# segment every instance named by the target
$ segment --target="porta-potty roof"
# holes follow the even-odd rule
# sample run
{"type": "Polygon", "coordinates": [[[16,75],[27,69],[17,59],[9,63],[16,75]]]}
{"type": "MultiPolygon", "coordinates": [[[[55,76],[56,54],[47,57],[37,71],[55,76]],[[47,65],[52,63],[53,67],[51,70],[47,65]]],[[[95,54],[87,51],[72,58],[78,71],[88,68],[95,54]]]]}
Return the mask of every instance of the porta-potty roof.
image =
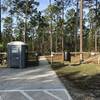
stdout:
{"type": "Polygon", "coordinates": [[[7,44],[8,45],[25,45],[27,44],[21,41],[14,41],[7,44]]]}

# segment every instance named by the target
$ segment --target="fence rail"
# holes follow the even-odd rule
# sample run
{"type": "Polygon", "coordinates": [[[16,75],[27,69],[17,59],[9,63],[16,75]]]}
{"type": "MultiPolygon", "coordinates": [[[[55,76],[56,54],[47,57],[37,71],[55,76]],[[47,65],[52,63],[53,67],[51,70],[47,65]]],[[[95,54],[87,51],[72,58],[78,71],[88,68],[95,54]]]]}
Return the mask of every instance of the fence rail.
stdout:
{"type": "MultiPolygon", "coordinates": [[[[82,52],[83,54],[84,62],[86,63],[90,63],[99,64],[100,62],[100,55],[99,57],[100,53],[100,52],[82,52]]],[[[82,53],[78,52],[70,52],[71,54],[71,63],[80,63],[80,54],[82,53]]],[[[53,54],[52,58],[53,60],[53,62],[62,62],[62,52],[54,52],[51,54],[53,54]]],[[[51,56],[49,54],[48,58],[52,57],[51,56]]],[[[65,62],[66,62],[66,61],[65,60],[65,62]]]]}

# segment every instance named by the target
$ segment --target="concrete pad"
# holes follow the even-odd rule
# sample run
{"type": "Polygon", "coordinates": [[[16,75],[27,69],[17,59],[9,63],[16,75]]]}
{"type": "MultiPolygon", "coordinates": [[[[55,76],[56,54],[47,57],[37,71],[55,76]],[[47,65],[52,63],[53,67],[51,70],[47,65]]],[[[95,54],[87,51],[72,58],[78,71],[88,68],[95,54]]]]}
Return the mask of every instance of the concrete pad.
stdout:
{"type": "Polygon", "coordinates": [[[1,92],[3,93],[0,93],[0,100],[26,100],[28,99],[19,92],[9,92],[11,93],[7,92],[9,93],[5,92],[1,92]]]}
{"type": "Polygon", "coordinates": [[[66,91],[65,93],[66,89],[65,91],[51,91],[49,92],[56,96],[62,99],[63,100],[69,100],[70,97],[67,95],[68,93],[66,95],[66,91]]]}
{"type": "MultiPolygon", "coordinates": [[[[59,79],[54,71],[53,71],[45,58],[46,57],[41,57],[40,60],[40,65],[38,66],[22,69],[18,69],[8,68],[0,69],[0,92],[8,92],[6,91],[11,92],[16,92],[16,91],[20,93],[21,92],[22,96],[23,94],[24,96],[25,92],[28,98],[28,95],[35,94],[37,93],[37,97],[38,99],[34,99],[37,100],[39,100],[41,97],[42,96],[46,98],[43,98],[43,100],[49,100],[50,99],[44,99],[47,98],[54,98],[50,100],[56,100],[58,98],[51,97],[55,95],[59,98],[61,98],[63,99],[61,100],[72,100],[67,90],[65,90],[65,87],[64,86],[59,79]],[[50,90],[55,91],[56,89],[56,94],[55,92],[51,93],[50,90]],[[57,93],[57,90],[61,90],[60,89],[62,90],[60,92],[58,91],[57,93]],[[60,93],[63,90],[64,90],[62,93],[60,93]],[[63,92],[66,91],[66,92],[67,93],[63,92]],[[27,94],[26,91],[27,92],[29,93],[27,94]],[[65,98],[62,98],[64,96],[65,98]],[[40,93],[40,96],[38,96],[39,95],[40,93]],[[46,96],[43,96],[44,95],[46,96]]],[[[32,95],[32,97],[33,96],[35,95],[32,95]]],[[[13,93],[9,93],[11,94],[13,93]]],[[[8,100],[10,100],[9,98],[8,100]]],[[[19,100],[21,100],[20,98],[19,100]]],[[[40,99],[41,100],[42,100],[42,99],[40,99]]]]}
{"type": "Polygon", "coordinates": [[[29,96],[30,95],[33,99],[34,97],[34,100],[57,100],[57,99],[50,95],[46,94],[42,91],[37,91],[39,92],[27,92],[29,96]]]}

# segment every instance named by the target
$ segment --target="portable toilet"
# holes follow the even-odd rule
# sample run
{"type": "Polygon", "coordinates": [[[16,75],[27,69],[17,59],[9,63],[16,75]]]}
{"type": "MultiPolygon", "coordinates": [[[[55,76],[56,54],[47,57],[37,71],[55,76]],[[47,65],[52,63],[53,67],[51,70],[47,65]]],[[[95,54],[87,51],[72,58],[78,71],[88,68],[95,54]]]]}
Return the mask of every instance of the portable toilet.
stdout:
{"type": "Polygon", "coordinates": [[[19,41],[14,41],[7,44],[7,59],[8,67],[19,68],[25,68],[27,64],[27,55],[28,49],[26,43],[19,41]]]}

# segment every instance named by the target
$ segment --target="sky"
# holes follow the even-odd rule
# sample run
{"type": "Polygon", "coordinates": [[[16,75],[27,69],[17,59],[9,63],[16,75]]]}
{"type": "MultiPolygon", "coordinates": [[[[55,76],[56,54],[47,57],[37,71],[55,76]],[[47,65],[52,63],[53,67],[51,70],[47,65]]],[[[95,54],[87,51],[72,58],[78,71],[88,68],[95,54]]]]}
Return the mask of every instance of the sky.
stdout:
{"type": "MultiPolygon", "coordinates": [[[[37,0],[40,4],[38,8],[41,12],[42,11],[46,9],[49,4],[49,0],[37,0]]],[[[51,3],[55,2],[53,1],[55,0],[51,0],[51,3]]]]}
{"type": "Polygon", "coordinates": [[[49,4],[49,0],[37,0],[40,4],[38,8],[39,10],[43,10],[46,9],[49,4]]]}

